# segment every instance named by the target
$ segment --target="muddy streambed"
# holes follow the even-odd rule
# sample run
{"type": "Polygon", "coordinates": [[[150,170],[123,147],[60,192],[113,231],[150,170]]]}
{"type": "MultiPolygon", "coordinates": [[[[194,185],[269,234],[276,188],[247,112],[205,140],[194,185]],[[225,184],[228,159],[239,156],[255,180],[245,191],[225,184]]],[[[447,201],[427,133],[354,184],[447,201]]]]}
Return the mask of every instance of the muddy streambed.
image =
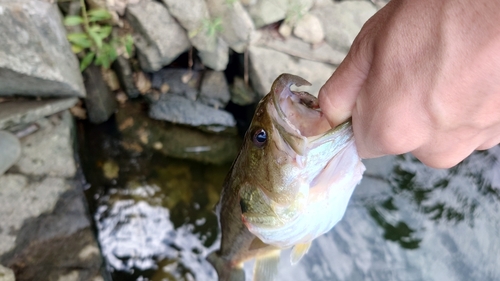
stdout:
{"type": "MultiPolygon", "coordinates": [[[[475,153],[458,166],[447,171],[428,168],[409,155],[382,158],[366,161],[367,169],[362,183],[357,187],[343,220],[331,231],[313,242],[310,252],[295,267],[289,264],[287,251],[282,256],[278,280],[462,280],[500,280],[500,207],[500,149],[498,146],[487,151],[475,153]]],[[[180,158],[181,153],[204,154],[212,146],[223,145],[221,151],[234,154],[241,137],[236,134],[224,135],[199,149],[176,148],[182,151],[171,158],[159,152],[161,144],[152,144],[150,148],[140,142],[142,130],[135,131],[138,143],[133,142],[123,129],[123,120],[118,117],[100,125],[79,124],[79,148],[82,165],[88,184],[86,194],[94,217],[97,234],[107,266],[114,280],[217,280],[215,272],[203,257],[218,247],[219,235],[216,216],[211,211],[218,198],[222,183],[231,163],[211,164],[180,158]]],[[[173,127],[168,127],[173,138],[179,136],[173,127]]],[[[251,275],[251,264],[246,264],[247,274],[251,275]]],[[[184,135],[188,144],[192,136],[184,135]]],[[[161,142],[168,142],[168,137],[161,142]]]]}

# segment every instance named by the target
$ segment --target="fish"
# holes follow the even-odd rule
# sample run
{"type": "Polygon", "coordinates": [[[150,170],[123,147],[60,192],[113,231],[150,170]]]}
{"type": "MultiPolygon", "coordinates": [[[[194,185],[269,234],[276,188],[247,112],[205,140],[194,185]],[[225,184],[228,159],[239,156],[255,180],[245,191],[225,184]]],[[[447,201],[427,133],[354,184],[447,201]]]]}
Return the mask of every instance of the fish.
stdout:
{"type": "Polygon", "coordinates": [[[273,281],[278,274],[278,264],[282,250],[292,248],[290,255],[290,262],[295,265],[308,251],[313,240],[331,229],[342,219],[355,186],[360,182],[365,168],[357,152],[350,119],[333,128],[321,110],[316,97],[304,91],[292,91],[291,86],[311,86],[309,82],[298,76],[284,73],[275,80],[269,93],[259,102],[250,125],[245,134],[241,149],[225,179],[219,201],[216,206],[221,232],[221,247],[206,257],[216,270],[220,281],[245,281],[244,263],[254,258],[253,281],[273,281]]]}

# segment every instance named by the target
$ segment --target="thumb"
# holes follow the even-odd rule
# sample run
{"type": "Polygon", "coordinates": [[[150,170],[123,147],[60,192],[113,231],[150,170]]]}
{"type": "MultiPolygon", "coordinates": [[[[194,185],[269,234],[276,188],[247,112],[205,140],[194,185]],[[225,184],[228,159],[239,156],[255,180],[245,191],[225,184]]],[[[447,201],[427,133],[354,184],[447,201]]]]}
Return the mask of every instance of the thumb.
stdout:
{"type": "Polygon", "coordinates": [[[348,54],[343,61],[319,91],[318,97],[320,107],[330,123],[335,126],[345,121],[350,118],[359,93],[364,84],[371,66],[372,49],[367,42],[363,42],[362,36],[358,35],[351,48],[348,54]]]}

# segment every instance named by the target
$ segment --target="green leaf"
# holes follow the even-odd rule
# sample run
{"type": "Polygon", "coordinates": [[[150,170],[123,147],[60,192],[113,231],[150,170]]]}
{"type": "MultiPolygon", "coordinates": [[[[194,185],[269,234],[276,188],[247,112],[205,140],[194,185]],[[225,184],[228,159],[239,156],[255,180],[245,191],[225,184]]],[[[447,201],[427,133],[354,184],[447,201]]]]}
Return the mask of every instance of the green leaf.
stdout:
{"type": "Polygon", "coordinates": [[[106,38],[107,37],[111,34],[112,30],[112,26],[106,25],[104,26],[102,26],[99,32],[98,32],[102,39],[106,38]]]}
{"type": "Polygon", "coordinates": [[[88,54],[84,56],[85,57],[81,60],[80,67],[80,71],[84,71],[91,63],[94,58],[95,54],[94,52],[89,52],[88,54]]]}
{"type": "Polygon", "coordinates": [[[106,53],[101,51],[97,55],[95,62],[96,65],[100,65],[104,67],[105,68],[109,68],[110,66],[110,60],[107,54],[106,53]]]}
{"type": "Polygon", "coordinates": [[[84,50],[83,49],[81,46],[80,46],[73,44],[71,46],[72,52],[76,54],[84,50]]]}
{"type": "Polygon", "coordinates": [[[107,10],[103,9],[93,9],[88,11],[89,21],[89,22],[93,22],[111,19],[111,15],[107,10]]]}
{"type": "Polygon", "coordinates": [[[71,33],[67,35],[68,40],[73,44],[78,46],[82,48],[90,48],[92,45],[92,43],[86,33],[78,32],[80,33],[71,33]]]}
{"type": "Polygon", "coordinates": [[[129,34],[128,33],[125,37],[124,44],[126,51],[130,58],[132,56],[133,48],[132,50],[134,42],[133,37],[129,34]]]}
{"type": "Polygon", "coordinates": [[[66,16],[64,19],[64,25],[69,26],[73,26],[81,24],[84,22],[83,18],[79,16],[66,16]]]}
{"type": "Polygon", "coordinates": [[[95,43],[98,49],[102,48],[102,39],[99,35],[99,33],[97,33],[95,27],[93,30],[91,26],[88,31],[89,35],[95,43]]]}

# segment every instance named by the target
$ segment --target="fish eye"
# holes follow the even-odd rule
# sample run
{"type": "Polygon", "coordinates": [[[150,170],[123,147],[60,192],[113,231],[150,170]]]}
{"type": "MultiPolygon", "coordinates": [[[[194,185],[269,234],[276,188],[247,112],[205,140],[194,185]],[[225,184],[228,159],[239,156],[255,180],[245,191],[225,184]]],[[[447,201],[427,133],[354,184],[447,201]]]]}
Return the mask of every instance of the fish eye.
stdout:
{"type": "Polygon", "coordinates": [[[257,129],[254,133],[252,137],[252,140],[254,145],[260,148],[264,146],[266,144],[267,140],[267,134],[265,130],[263,129],[257,129]]]}

